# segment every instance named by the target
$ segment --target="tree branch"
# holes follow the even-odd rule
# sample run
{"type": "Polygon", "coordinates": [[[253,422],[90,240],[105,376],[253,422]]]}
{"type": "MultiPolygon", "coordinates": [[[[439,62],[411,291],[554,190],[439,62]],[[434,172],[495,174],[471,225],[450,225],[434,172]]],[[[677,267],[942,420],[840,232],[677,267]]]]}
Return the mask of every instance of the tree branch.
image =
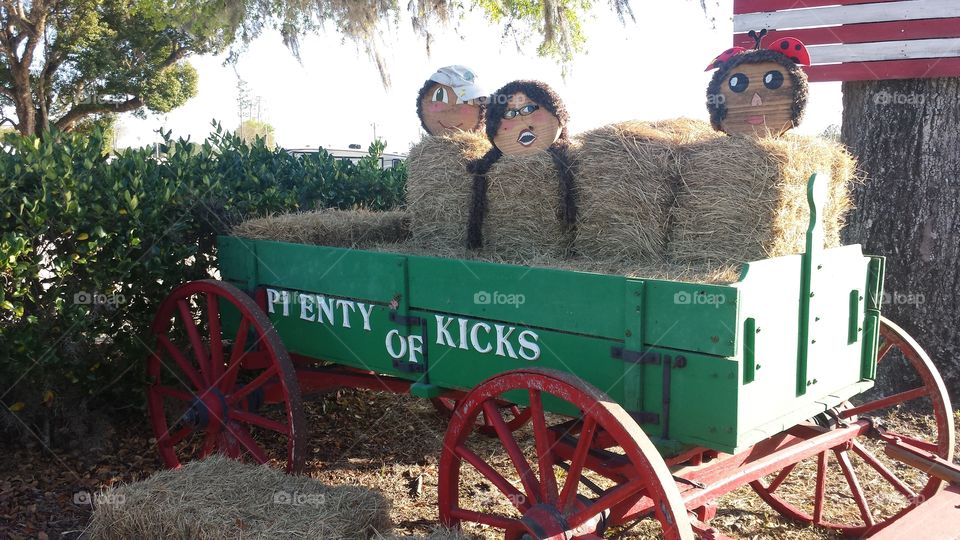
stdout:
{"type": "Polygon", "coordinates": [[[120,113],[133,111],[141,107],[145,104],[142,98],[138,96],[121,102],[99,103],[84,103],[76,105],[62,117],[54,123],[55,127],[65,131],[72,129],[76,122],[86,116],[103,113],[120,113]]]}

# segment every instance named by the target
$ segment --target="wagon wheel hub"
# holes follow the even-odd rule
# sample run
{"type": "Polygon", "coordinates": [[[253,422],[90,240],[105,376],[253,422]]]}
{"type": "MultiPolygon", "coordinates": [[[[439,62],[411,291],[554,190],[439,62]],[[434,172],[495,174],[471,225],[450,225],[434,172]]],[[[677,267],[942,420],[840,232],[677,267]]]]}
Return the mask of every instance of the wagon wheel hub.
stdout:
{"type": "Polygon", "coordinates": [[[595,538],[605,529],[605,517],[602,513],[572,529],[565,518],[553,504],[536,504],[526,511],[520,521],[523,528],[508,533],[508,537],[523,540],[566,540],[590,538],[595,538]]]}
{"type": "Polygon", "coordinates": [[[216,388],[210,388],[201,396],[195,397],[183,417],[185,423],[192,425],[194,428],[219,432],[222,428],[225,420],[228,416],[229,409],[225,396],[216,388]]]}

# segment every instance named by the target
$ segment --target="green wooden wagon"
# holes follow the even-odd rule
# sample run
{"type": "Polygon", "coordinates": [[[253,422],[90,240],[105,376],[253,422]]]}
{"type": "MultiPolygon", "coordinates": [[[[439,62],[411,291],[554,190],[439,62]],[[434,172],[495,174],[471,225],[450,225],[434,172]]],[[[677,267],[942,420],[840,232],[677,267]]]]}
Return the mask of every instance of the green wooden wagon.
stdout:
{"type": "Polygon", "coordinates": [[[439,470],[439,513],[443,524],[479,523],[508,538],[598,538],[645,517],[667,538],[719,537],[708,524],[722,495],[747,484],[784,516],[861,536],[881,530],[939,491],[949,474],[955,437],[950,403],[940,377],[923,350],[897,326],[881,317],[884,258],[864,255],[857,244],[825,250],[817,209],[823,201],[815,174],[808,187],[811,218],[804,254],[749,262],[735,284],[713,285],[225,237],[219,239],[220,278],[181,285],[163,302],[152,329],[157,345],[148,362],[150,417],[162,458],[169,467],[216,452],[300,471],[307,449],[302,396],[344,386],[410,393],[430,400],[450,417],[439,470]],[[907,401],[925,406],[936,426],[923,437],[884,429],[876,416],[907,401]],[[461,471],[467,466],[484,477],[504,504],[473,507],[462,499],[461,471]],[[504,471],[475,449],[474,431],[499,441],[514,470],[504,471]],[[887,366],[913,381],[911,389],[886,394],[870,389],[887,366]],[[907,482],[885,454],[938,469],[907,482]],[[877,482],[862,483],[865,469],[895,501],[883,513],[869,507],[877,482]],[[834,512],[836,486],[845,486],[851,512],[834,512]],[[791,475],[807,480],[806,492],[781,493],[791,475]]]}

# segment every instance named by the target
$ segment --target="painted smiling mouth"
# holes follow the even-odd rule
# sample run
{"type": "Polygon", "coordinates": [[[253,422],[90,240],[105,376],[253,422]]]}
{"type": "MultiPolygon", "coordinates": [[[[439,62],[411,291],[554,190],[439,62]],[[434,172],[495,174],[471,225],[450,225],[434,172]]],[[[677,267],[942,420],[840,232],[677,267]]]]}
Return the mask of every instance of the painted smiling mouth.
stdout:
{"type": "Polygon", "coordinates": [[[747,122],[752,125],[761,125],[765,123],[765,119],[763,115],[751,115],[746,118],[747,122]]]}
{"type": "Polygon", "coordinates": [[[524,129],[519,135],[517,139],[518,143],[524,146],[530,146],[536,140],[536,136],[533,132],[528,129],[524,129]]]}
{"type": "Polygon", "coordinates": [[[450,126],[445,124],[441,121],[438,120],[438,122],[443,128],[448,129],[455,129],[460,128],[463,124],[462,122],[454,126],[450,126]]]}

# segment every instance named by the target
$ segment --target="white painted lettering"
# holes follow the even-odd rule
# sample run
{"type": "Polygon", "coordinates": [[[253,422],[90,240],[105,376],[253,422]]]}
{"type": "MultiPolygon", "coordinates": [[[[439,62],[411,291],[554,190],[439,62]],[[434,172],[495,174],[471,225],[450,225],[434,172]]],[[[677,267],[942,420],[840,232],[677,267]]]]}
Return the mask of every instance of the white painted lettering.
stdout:
{"type": "Polygon", "coordinates": [[[419,363],[418,353],[422,354],[422,349],[423,343],[422,336],[416,335],[408,335],[409,347],[409,354],[408,363],[419,363]]]}
{"type": "Polygon", "coordinates": [[[275,313],[275,304],[279,302],[281,296],[280,292],[274,289],[266,288],[267,298],[267,305],[268,313],[275,313]]]}
{"type": "Polygon", "coordinates": [[[482,322],[476,322],[472,328],[470,334],[471,344],[474,350],[480,353],[488,353],[493,349],[493,345],[489,343],[484,347],[481,346],[479,342],[479,330],[482,329],[489,335],[491,328],[489,324],[482,322]]]}
{"type": "Polygon", "coordinates": [[[504,332],[506,326],[499,324],[495,324],[496,334],[496,355],[501,357],[505,356],[504,352],[505,348],[508,353],[505,355],[516,360],[517,356],[512,345],[509,340],[509,339],[516,328],[511,326],[504,332]]]}
{"type": "Polygon", "coordinates": [[[326,319],[326,324],[332,325],[334,322],[334,299],[318,295],[317,298],[320,309],[317,318],[317,322],[324,323],[324,316],[326,319]]]}
{"type": "Polygon", "coordinates": [[[448,328],[453,319],[452,317],[440,315],[435,315],[437,328],[437,339],[436,343],[439,345],[445,345],[451,347],[456,347],[456,344],[448,328]]]}
{"type": "Polygon", "coordinates": [[[537,342],[538,336],[534,331],[525,330],[520,332],[518,337],[520,348],[519,353],[520,357],[526,360],[531,361],[539,359],[541,354],[540,346],[537,342]]]}
{"type": "Polygon", "coordinates": [[[315,321],[315,315],[314,311],[315,305],[313,296],[301,293],[297,296],[300,304],[300,318],[304,320],[311,321],[315,321]]]}
{"type": "Polygon", "coordinates": [[[350,319],[348,309],[355,312],[356,308],[354,301],[344,300],[337,300],[336,303],[338,307],[341,307],[342,311],[342,326],[345,328],[351,328],[350,319]]]}
{"type": "Polygon", "coordinates": [[[407,340],[401,336],[398,330],[394,329],[387,333],[385,343],[388,354],[395,359],[399,359],[406,355],[407,349],[407,340]],[[399,344],[399,350],[394,349],[394,338],[399,338],[398,342],[399,344]]]}
{"type": "Polygon", "coordinates": [[[282,291],[281,295],[282,299],[283,307],[283,317],[289,317],[290,313],[290,295],[288,291],[282,291]]]}
{"type": "Polygon", "coordinates": [[[468,337],[467,326],[467,320],[462,318],[458,318],[459,329],[460,335],[459,348],[462,350],[469,350],[467,342],[468,337]]]}
{"type": "Polygon", "coordinates": [[[363,329],[368,332],[371,331],[370,319],[374,306],[359,302],[357,304],[363,318],[363,329]]]}

